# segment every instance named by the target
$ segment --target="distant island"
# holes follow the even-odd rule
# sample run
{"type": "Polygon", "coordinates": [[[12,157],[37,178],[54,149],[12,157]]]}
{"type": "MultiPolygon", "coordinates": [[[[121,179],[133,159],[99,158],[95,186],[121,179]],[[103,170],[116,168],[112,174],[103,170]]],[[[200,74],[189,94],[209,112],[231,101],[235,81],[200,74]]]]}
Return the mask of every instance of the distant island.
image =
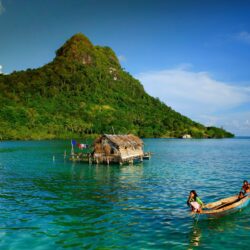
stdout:
{"type": "Polygon", "coordinates": [[[73,36],[60,48],[56,52],[56,56],[53,61],[37,69],[28,69],[24,71],[14,72],[8,75],[0,74],[0,140],[60,139],[86,137],[104,133],[117,133],[126,134],[131,133],[143,137],[152,137],[156,138],[165,137],[181,138],[185,135],[189,135],[193,138],[222,138],[235,136],[221,128],[208,127],[193,121],[177,112],[159,100],[147,94],[141,84],[122,68],[117,57],[110,47],[94,46],[87,37],[80,33],[73,36]]]}

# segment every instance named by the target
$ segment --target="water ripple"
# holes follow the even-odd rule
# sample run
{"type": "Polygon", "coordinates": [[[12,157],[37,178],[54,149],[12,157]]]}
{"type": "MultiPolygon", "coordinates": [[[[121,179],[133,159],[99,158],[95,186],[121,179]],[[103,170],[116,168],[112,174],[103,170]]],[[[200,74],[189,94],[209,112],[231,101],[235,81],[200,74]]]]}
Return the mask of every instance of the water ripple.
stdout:
{"type": "Polygon", "coordinates": [[[0,249],[7,249],[39,249],[191,249],[197,248],[216,249],[240,249],[247,248],[250,243],[249,236],[250,228],[249,207],[231,216],[216,220],[202,221],[197,222],[192,219],[186,205],[187,193],[192,189],[196,189],[204,201],[208,202],[238,193],[243,179],[250,179],[250,140],[233,139],[229,140],[185,140],[163,139],[146,139],[146,149],[154,152],[153,158],[143,164],[128,166],[102,166],[75,164],[63,160],[63,152],[68,146],[66,141],[15,142],[1,142],[0,147],[0,210],[0,249]],[[56,160],[52,161],[53,154],[56,160]]]}

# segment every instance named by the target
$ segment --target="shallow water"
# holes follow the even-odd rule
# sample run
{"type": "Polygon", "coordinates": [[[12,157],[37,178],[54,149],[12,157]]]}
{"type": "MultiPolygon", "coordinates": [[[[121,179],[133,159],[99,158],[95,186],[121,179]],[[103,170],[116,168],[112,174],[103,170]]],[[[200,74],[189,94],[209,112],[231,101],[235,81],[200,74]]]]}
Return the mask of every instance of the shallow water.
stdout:
{"type": "Polygon", "coordinates": [[[191,189],[196,189],[203,202],[208,202],[236,194],[240,189],[243,179],[250,179],[250,139],[196,140],[161,139],[145,139],[145,149],[154,152],[152,159],[141,164],[132,166],[109,166],[81,164],[73,164],[62,158],[64,149],[70,150],[70,141],[34,141],[0,142],[0,249],[144,249],[239,249],[248,248],[250,244],[250,206],[234,214],[217,220],[201,221],[196,222],[190,217],[186,204],[187,195],[191,189]]]}

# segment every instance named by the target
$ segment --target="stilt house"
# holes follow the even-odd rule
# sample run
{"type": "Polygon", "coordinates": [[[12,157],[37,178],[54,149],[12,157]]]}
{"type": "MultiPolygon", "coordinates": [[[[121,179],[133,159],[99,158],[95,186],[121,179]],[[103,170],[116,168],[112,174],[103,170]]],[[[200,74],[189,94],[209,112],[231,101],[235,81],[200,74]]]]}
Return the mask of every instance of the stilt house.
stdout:
{"type": "Polygon", "coordinates": [[[122,164],[126,162],[132,162],[135,160],[143,160],[143,142],[140,138],[136,136],[131,134],[125,135],[115,135],[105,134],[97,138],[94,142],[94,154],[93,152],[94,161],[98,163],[118,163],[122,164]]]}

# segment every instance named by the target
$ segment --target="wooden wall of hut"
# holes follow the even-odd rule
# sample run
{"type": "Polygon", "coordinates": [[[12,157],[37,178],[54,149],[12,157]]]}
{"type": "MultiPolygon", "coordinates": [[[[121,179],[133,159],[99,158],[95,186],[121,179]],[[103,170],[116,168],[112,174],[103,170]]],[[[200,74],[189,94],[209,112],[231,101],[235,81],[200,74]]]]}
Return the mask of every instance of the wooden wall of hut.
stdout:
{"type": "Polygon", "coordinates": [[[98,163],[108,163],[108,164],[112,162],[117,163],[121,163],[125,162],[130,161],[136,158],[141,158],[142,160],[143,154],[143,143],[141,139],[133,135],[107,135],[105,134],[96,139],[94,143],[94,160],[98,163]]]}

